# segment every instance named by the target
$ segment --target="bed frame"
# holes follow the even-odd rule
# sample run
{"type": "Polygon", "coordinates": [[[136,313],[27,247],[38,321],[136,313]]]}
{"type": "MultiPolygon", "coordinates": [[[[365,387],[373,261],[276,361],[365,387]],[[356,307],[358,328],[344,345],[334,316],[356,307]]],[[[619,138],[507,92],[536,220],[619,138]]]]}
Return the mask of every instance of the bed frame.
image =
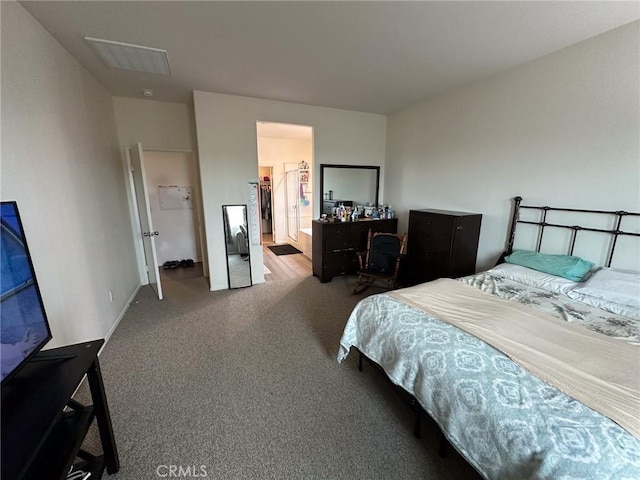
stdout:
{"type": "MultiPolygon", "coordinates": [[[[572,256],[579,231],[602,233],[609,235],[611,240],[608,248],[605,266],[610,267],[612,262],[618,238],[622,236],[640,237],[640,232],[634,232],[621,230],[624,217],[640,217],[640,213],[621,211],[590,210],[552,207],[546,206],[537,206],[521,205],[522,197],[517,196],[513,198],[513,212],[509,229],[506,248],[498,263],[503,263],[505,256],[513,253],[517,224],[526,224],[538,226],[536,252],[540,252],[545,228],[558,228],[571,230],[570,245],[567,253],[572,256]],[[600,229],[565,223],[551,223],[546,221],[549,211],[584,213],[598,215],[605,219],[613,219],[614,228],[609,229],[600,229]],[[522,209],[536,210],[540,212],[540,221],[520,220],[520,213],[522,209]]],[[[413,396],[400,387],[389,381],[400,396],[408,405],[412,411],[414,420],[413,433],[416,438],[420,438],[421,424],[423,416],[428,415],[413,396]]],[[[365,360],[377,370],[386,376],[384,369],[357,349],[359,355],[358,364],[359,371],[363,371],[363,360],[365,360]]],[[[440,436],[439,456],[445,457],[449,449],[449,442],[441,431],[440,436]]]]}
{"type": "Polygon", "coordinates": [[[514,244],[517,224],[526,224],[538,226],[538,235],[536,247],[536,252],[540,252],[543,237],[546,227],[566,229],[571,230],[570,246],[567,253],[571,255],[573,254],[578,232],[595,232],[607,234],[611,236],[611,240],[606,258],[605,266],[610,268],[618,239],[621,236],[631,236],[640,237],[640,233],[621,230],[624,217],[640,217],[640,213],[621,211],[588,210],[580,209],[561,208],[545,206],[533,206],[521,205],[522,197],[518,196],[513,198],[514,204],[514,208],[510,227],[505,255],[512,254],[514,244]],[[550,223],[546,221],[547,215],[549,211],[583,213],[587,213],[602,216],[599,218],[609,219],[613,219],[614,227],[610,229],[604,229],[585,227],[560,223],[550,223]],[[520,213],[521,209],[538,210],[542,218],[538,221],[528,221],[520,219],[520,213]]]}

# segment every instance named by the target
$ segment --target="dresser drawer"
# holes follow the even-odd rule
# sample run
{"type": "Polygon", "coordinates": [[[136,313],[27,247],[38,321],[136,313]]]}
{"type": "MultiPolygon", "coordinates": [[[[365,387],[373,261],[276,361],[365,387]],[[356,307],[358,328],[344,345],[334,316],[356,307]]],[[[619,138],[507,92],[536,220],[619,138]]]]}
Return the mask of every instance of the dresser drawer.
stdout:
{"type": "Polygon", "coordinates": [[[345,252],[327,253],[325,256],[323,267],[323,274],[331,276],[357,272],[357,257],[355,251],[343,251],[345,252]]]}
{"type": "Polygon", "coordinates": [[[417,262],[418,263],[428,269],[439,269],[437,270],[448,268],[450,261],[450,257],[448,252],[440,253],[424,252],[424,250],[411,258],[416,258],[417,262]]]}
{"type": "Polygon", "coordinates": [[[371,229],[373,233],[391,233],[395,234],[397,231],[397,221],[387,220],[379,220],[377,221],[372,221],[370,226],[368,228],[364,228],[363,230],[365,234],[365,239],[368,234],[368,230],[371,229]]]}
{"type": "Polygon", "coordinates": [[[379,232],[396,233],[398,220],[394,219],[368,220],[362,220],[354,222],[324,222],[313,219],[312,226],[313,231],[312,252],[313,273],[322,283],[330,281],[333,276],[345,274],[356,274],[358,269],[357,252],[365,251],[369,229],[374,233],[379,232]]]}
{"type": "Polygon", "coordinates": [[[453,278],[474,271],[480,229],[481,215],[473,213],[432,209],[410,210],[407,251],[408,269],[411,283],[423,282],[443,277],[453,278]]]}
{"type": "Polygon", "coordinates": [[[434,232],[451,235],[454,228],[455,219],[451,217],[436,215],[420,215],[415,218],[411,218],[409,227],[411,231],[417,235],[427,235],[434,232]]]}
{"type": "Polygon", "coordinates": [[[352,224],[348,222],[344,222],[344,225],[339,225],[328,231],[324,239],[324,251],[328,253],[345,250],[358,250],[361,242],[360,229],[354,229],[352,224]]]}
{"type": "Polygon", "coordinates": [[[417,237],[412,237],[407,249],[409,255],[420,253],[428,253],[438,255],[445,255],[448,257],[450,252],[453,239],[451,236],[434,234],[428,234],[428,235],[417,237]]]}
{"type": "Polygon", "coordinates": [[[417,265],[411,271],[411,280],[412,284],[428,282],[438,278],[448,277],[448,271],[446,266],[440,265],[434,265],[426,263],[425,264],[417,265]]]}
{"type": "Polygon", "coordinates": [[[424,238],[421,243],[421,250],[427,253],[436,254],[448,255],[451,249],[452,242],[453,238],[449,235],[430,234],[424,238]]]}

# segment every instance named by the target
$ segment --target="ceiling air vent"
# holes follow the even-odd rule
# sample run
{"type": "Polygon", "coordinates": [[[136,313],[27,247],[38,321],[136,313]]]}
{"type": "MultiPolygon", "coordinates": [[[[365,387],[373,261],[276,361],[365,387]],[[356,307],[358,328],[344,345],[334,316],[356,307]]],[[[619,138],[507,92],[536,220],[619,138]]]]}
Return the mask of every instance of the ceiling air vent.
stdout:
{"type": "Polygon", "coordinates": [[[166,50],[112,41],[88,37],[84,37],[108,67],[151,73],[167,75],[172,75],[166,50]]]}

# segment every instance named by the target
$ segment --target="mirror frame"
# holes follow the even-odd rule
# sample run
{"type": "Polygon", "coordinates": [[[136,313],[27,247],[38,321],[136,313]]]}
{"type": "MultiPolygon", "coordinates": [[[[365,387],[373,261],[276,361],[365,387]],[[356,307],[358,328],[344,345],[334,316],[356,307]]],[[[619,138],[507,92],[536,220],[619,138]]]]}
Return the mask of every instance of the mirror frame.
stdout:
{"type": "MultiPolygon", "coordinates": [[[[226,240],[226,233],[225,235],[225,253],[228,289],[230,290],[232,289],[245,288],[253,286],[252,270],[251,265],[251,246],[249,243],[248,254],[247,252],[248,257],[249,279],[249,284],[245,285],[232,287],[231,282],[229,264],[229,259],[228,244],[226,240]]],[[[225,207],[244,207],[244,215],[245,225],[248,233],[248,204],[226,204],[222,206],[223,234],[225,227],[225,221],[224,217],[225,207]]]]}
{"type": "Polygon", "coordinates": [[[325,168],[350,169],[359,169],[376,170],[375,201],[374,205],[377,207],[379,203],[380,166],[362,165],[331,164],[320,164],[320,189],[319,202],[318,204],[320,208],[319,211],[321,215],[323,211],[322,207],[324,199],[324,176],[325,168]]]}

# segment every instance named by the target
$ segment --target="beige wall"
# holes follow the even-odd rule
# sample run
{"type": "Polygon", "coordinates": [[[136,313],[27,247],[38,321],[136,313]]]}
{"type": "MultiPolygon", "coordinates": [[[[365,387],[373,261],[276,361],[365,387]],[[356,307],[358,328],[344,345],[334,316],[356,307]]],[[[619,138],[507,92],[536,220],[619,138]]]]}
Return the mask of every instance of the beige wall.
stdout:
{"type": "Polygon", "coordinates": [[[386,199],[400,215],[400,229],[406,229],[409,208],[442,208],[483,213],[483,219],[477,268],[489,267],[504,247],[512,196],[521,195],[527,204],[602,209],[640,211],[640,181],[639,22],[635,22],[480,82],[475,83],[391,115],[388,121],[388,143],[385,179],[386,199]]]}
{"type": "MultiPolygon", "coordinates": [[[[256,180],[258,170],[256,122],[263,121],[313,126],[314,132],[314,171],[320,163],[373,165],[384,166],[386,117],[382,115],[364,113],[196,91],[194,95],[195,114],[204,207],[208,255],[212,290],[227,289],[227,280],[221,208],[222,204],[243,204],[249,201],[248,181],[256,180]]],[[[263,282],[262,249],[252,245],[251,252],[252,274],[255,282],[263,282]]],[[[319,180],[316,174],[312,191],[317,191],[319,180]]],[[[319,216],[319,206],[314,205],[314,218],[319,216]]]]}
{"type": "Polygon", "coordinates": [[[138,99],[122,97],[113,97],[120,146],[130,146],[138,142],[142,143],[144,149],[155,150],[196,150],[196,142],[193,106],[189,105],[145,99],[138,99]]]}
{"type": "Polygon", "coordinates": [[[74,343],[107,336],[113,329],[139,285],[130,225],[111,95],[77,63],[17,2],[1,2],[2,134],[1,196],[3,200],[17,200],[53,334],[49,347],[74,343]],[[113,303],[109,299],[109,290],[113,292],[113,303]]]}

